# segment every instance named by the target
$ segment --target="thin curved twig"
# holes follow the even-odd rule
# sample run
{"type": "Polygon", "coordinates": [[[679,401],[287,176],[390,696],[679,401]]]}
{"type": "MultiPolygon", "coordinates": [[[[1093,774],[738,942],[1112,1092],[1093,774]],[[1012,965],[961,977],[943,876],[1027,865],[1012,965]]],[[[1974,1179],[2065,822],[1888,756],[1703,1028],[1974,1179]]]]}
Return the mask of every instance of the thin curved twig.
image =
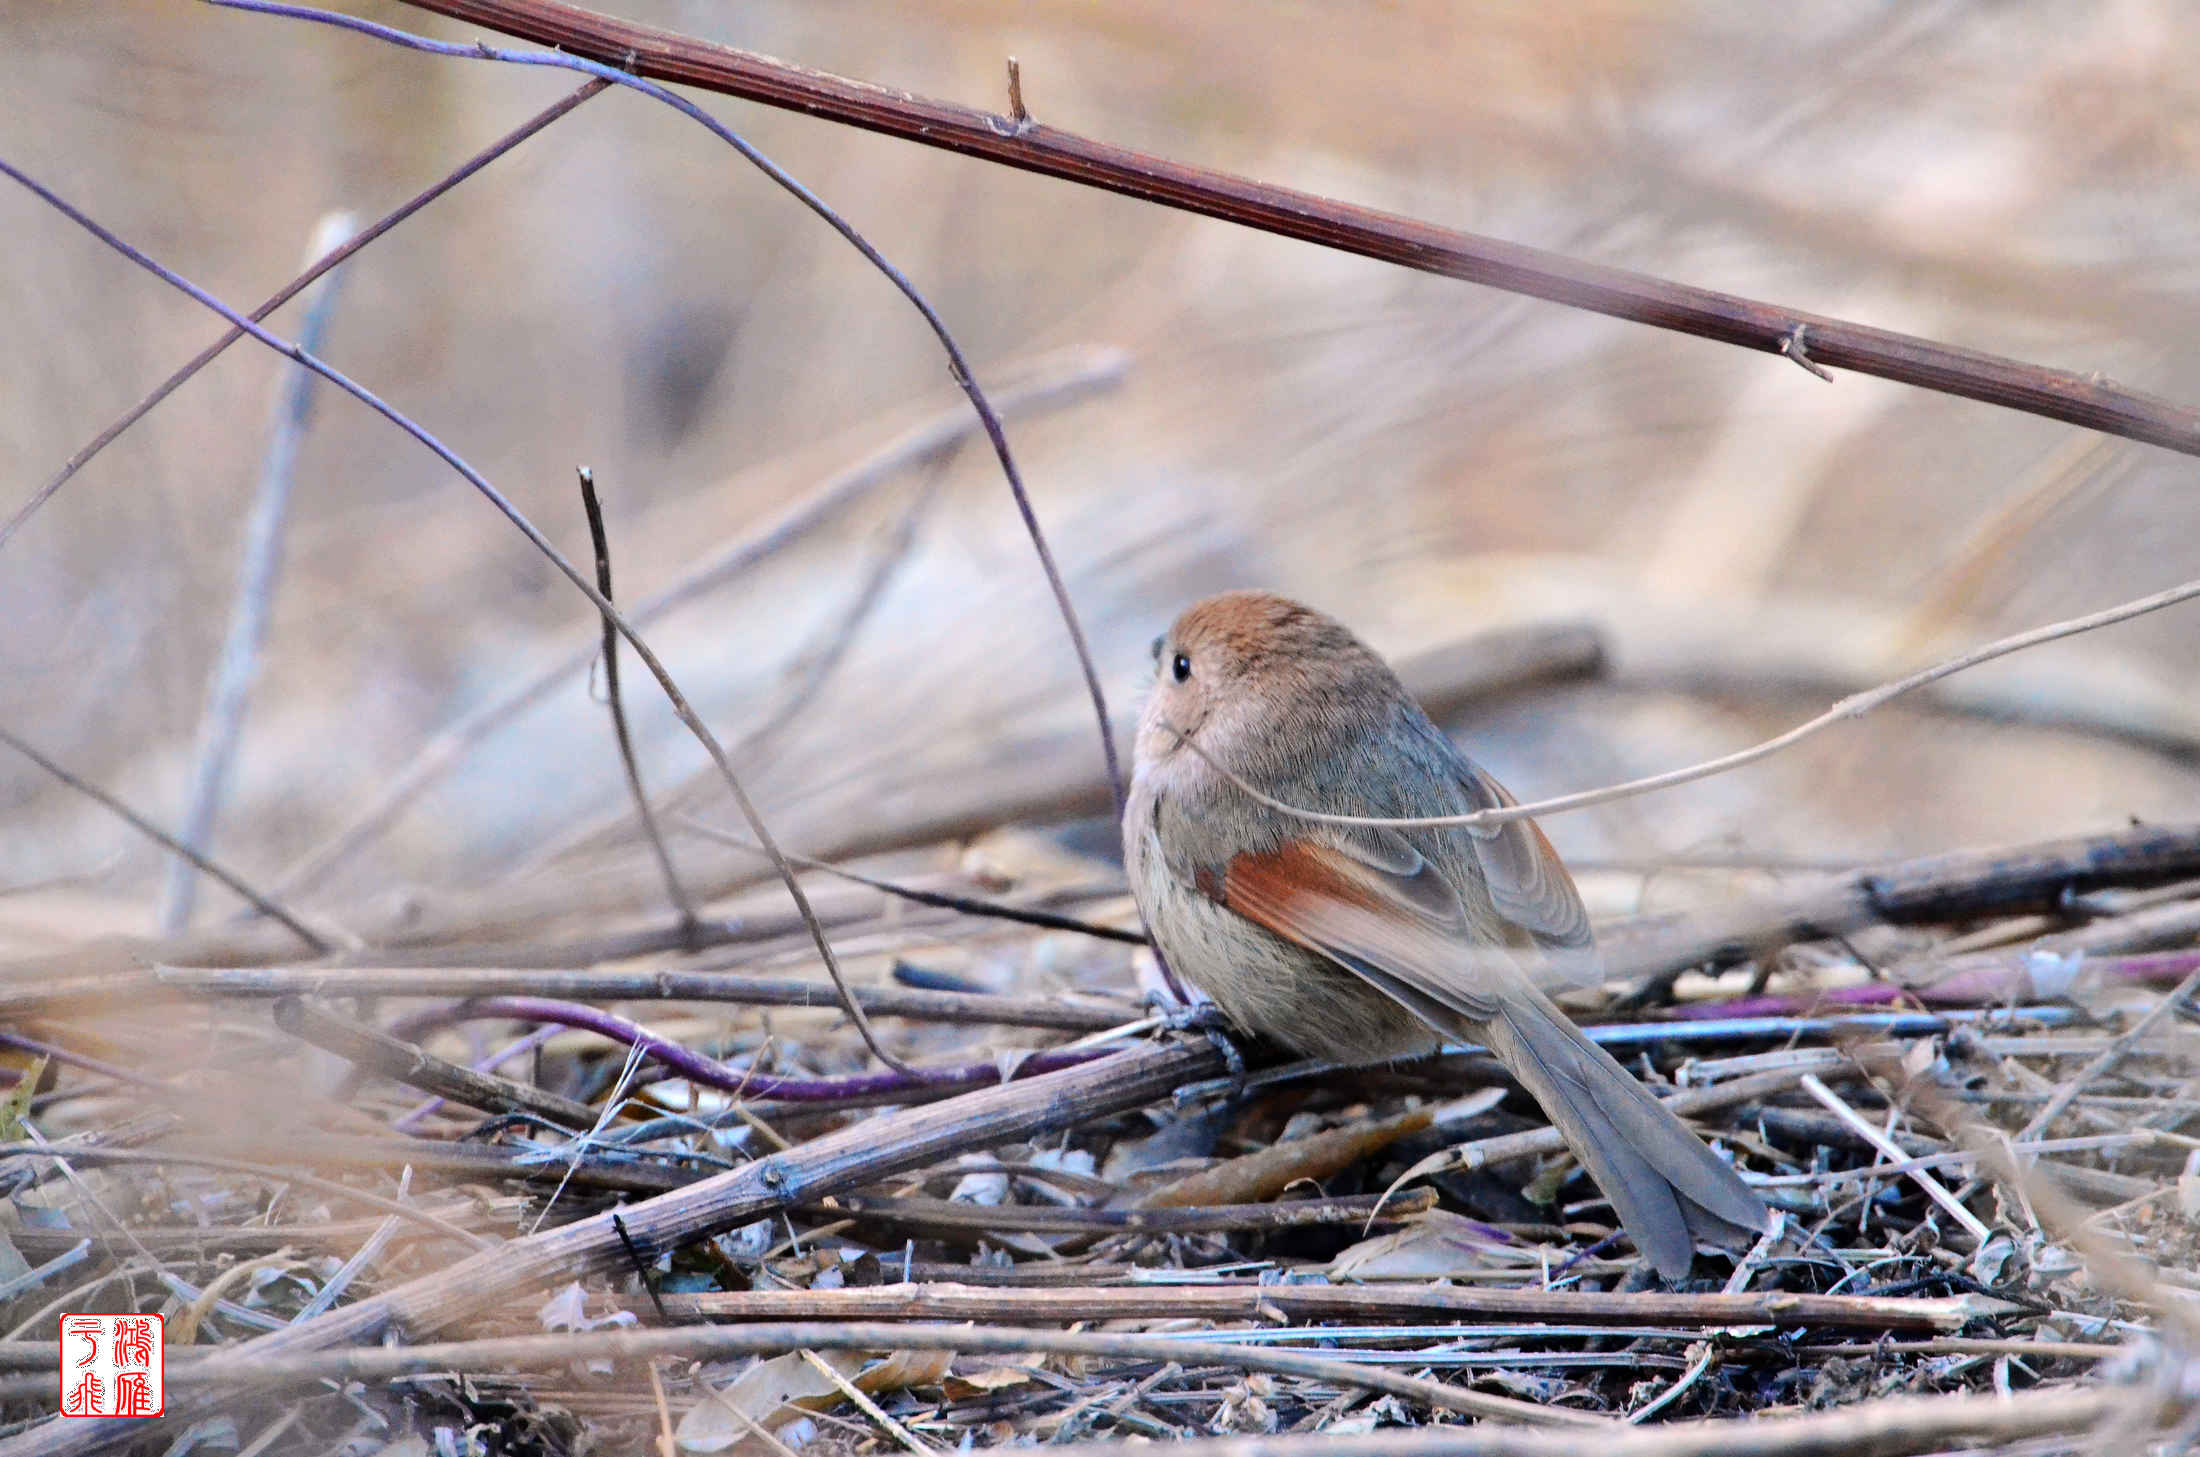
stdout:
{"type": "Polygon", "coordinates": [[[332,25],[413,50],[442,56],[575,71],[635,90],[687,115],[737,151],[849,243],[902,294],[924,319],[947,357],[950,376],[971,402],[991,443],[1073,645],[1096,717],[1104,758],[1118,814],[1125,803],[1126,787],[1111,729],[1105,695],[1089,645],[1011,450],[1002,423],[944,320],[910,280],[838,212],[745,139],[690,100],[659,85],[601,63],[563,52],[512,50],[477,42],[472,47],[446,43],[337,13],[270,0],[208,0],[218,6],[332,25]]]}
{"type": "MultiPolygon", "coordinates": [[[[693,903],[672,862],[653,807],[641,779],[619,682],[617,632],[607,617],[602,626],[601,649],[606,695],[623,772],[645,835],[684,933],[692,933],[699,923],[693,903]]],[[[598,589],[608,601],[613,595],[612,567],[607,532],[591,468],[580,466],[577,475],[594,554],[598,589]]]]}
{"type": "MultiPolygon", "coordinates": [[[[731,743],[728,751],[739,761],[748,761],[780,731],[798,720],[838,669],[904,563],[916,538],[918,525],[936,500],[959,448],[960,441],[929,456],[919,484],[897,515],[857,589],[820,645],[797,649],[786,662],[774,701],[756,723],[731,743]]],[[[626,820],[622,812],[570,830],[558,840],[540,849],[521,869],[526,871],[557,863],[577,851],[598,843],[626,820]]],[[[643,812],[652,815],[695,797],[686,784],[643,812]]],[[[633,614],[638,626],[642,616],[637,608],[633,614]]]]}
{"type": "MultiPolygon", "coordinates": [[[[992,901],[919,889],[859,873],[824,860],[789,851],[785,854],[792,863],[917,904],[979,917],[1074,933],[1136,945],[1150,945],[1150,939],[1143,934],[1056,913],[1008,905],[992,901]]],[[[683,814],[679,819],[684,828],[711,840],[760,855],[762,849],[753,842],[683,814]]]]}
{"type": "MultiPolygon", "coordinates": [[[[899,1092],[939,1093],[988,1086],[1008,1080],[999,1061],[840,1077],[798,1078],[733,1068],[621,1016],[587,1004],[544,997],[502,996],[478,998],[410,1016],[392,1033],[410,1043],[432,1029],[471,1020],[504,1019],[550,1023],[603,1036],[658,1062],[674,1076],[738,1097],[812,1103],[834,1103],[871,1099],[899,1092]]],[[[1035,1076],[1109,1055],[1116,1048],[1068,1047],[1037,1051],[1008,1070],[1019,1076],[1035,1076]]]]}
{"type": "Polygon", "coordinates": [[[1845,720],[1856,719],[1898,697],[1972,667],[2033,647],[2116,624],[2200,597],[2200,579],[2096,612],[2063,620],[1998,639],[1901,678],[1843,698],[1825,712],[1777,736],[1746,749],[1683,768],[1598,789],[1457,815],[1391,818],[1324,813],[1290,805],[1265,794],[1219,762],[1189,736],[1167,724],[1177,741],[1247,796],[1268,807],[1308,822],[1367,828],[1442,828],[1485,829],[1520,820],[1595,806],[1704,779],[1763,760],[1845,720]]]}
{"type": "Polygon", "coordinates": [[[329,942],[311,929],[294,914],[200,852],[159,828],[113,795],[62,766],[13,733],[0,728],[0,741],[64,784],[104,806],[141,833],[211,877],[296,935],[317,955],[331,950],[329,942]]]}

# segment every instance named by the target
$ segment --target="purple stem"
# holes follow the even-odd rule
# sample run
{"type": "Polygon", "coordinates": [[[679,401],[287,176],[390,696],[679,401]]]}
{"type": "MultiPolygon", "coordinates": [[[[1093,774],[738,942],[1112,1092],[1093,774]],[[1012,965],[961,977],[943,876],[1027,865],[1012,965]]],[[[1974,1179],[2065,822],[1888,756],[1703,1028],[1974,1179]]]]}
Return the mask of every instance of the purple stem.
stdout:
{"type": "MultiPolygon", "coordinates": [[[[907,1091],[975,1088],[1000,1082],[1002,1069],[994,1061],[918,1071],[916,1076],[889,1071],[838,1078],[791,1078],[729,1067],[617,1015],[586,1004],[536,997],[481,997],[408,1017],[396,1034],[411,1040],[430,1029],[472,1019],[501,1018],[548,1023],[591,1032],[643,1050],[675,1076],[721,1091],[750,1098],[826,1103],[907,1091]]],[[[1019,1075],[1036,1075],[1087,1062],[1109,1054],[1108,1048],[1038,1052],[1017,1067],[1019,1075]]]]}
{"type": "MultiPolygon", "coordinates": [[[[1911,987],[1881,982],[1798,995],[1773,995],[1675,1007],[1671,1013],[1678,1020],[1705,1020],[1741,1017],[1807,1015],[1827,1008],[1887,1005],[1905,1001],[1927,1006],[1961,1007],[2056,998],[2036,985],[2024,952],[1969,965],[1938,981],[1911,987]]],[[[2084,959],[2084,973],[2099,981],[2123,985],[2173,985],[2200,968],[2200,949],[2084,959]]]]}

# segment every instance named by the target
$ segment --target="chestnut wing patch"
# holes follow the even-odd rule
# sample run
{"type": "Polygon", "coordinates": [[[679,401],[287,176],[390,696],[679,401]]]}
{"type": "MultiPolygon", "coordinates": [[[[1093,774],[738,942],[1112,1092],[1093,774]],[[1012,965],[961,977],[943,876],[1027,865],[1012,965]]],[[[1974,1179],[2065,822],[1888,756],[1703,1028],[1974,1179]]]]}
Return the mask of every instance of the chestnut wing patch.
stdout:
{"type": "Polygon", "coordinates": [[[1200,888],[1213,899],[1278,936],[1322,954],[1369,980],[1445,1033],[1458,1033],[1460,1020],[1485,1022],[1498,1013],[1503,988],[1521,975],[1510,954],[1487,935],[1477,935],[1457,897],[1429,865],[1410,851],[1382,866],[1333,846],[1301,840],[1267,853],[1237,855],[1219,872],[1202,872],[1200,888]],[[1219,878],[1221,896],[1207,888],[1219,878]]]}

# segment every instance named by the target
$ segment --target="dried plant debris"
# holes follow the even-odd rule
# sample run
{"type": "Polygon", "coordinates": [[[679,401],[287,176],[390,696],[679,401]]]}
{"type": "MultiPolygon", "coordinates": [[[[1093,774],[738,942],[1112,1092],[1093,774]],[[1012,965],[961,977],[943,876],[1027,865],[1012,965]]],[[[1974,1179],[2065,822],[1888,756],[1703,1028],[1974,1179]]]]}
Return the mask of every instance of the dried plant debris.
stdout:
{"type": "MultiPolygon", "coordinates": [[[[1808,926],[1856,877],[1817,877],[1748,912],[1760,934],[1704,953],[1684,978],[1609,987],[1573,1008],[1779,1210],[1777,1231],[1740,1256],[1703,1254],[1689,1283],[1658,1283],[1536,1109],[1474,1051],[1349,1072],[1284,1063],[1255,1047],[1241,1076],[1201,1037],[1169,1038],[1137,999],[1142,948],[867,894],[834,905],[834,935],[907,1075],[881,1071],[779,923],[708,947],[540,974],[501,969],[494,997],[432,996],[429,982],[329,964],[190,969],[149,981],[162,996],[54,1010],[17,1023],[1,1291],[9,1419],[30,1443],[49,1410],[60,1312],[128,1309],[166,1316],[172,1406],[262,1449],[587,1453],[669,1443],[676,1452],[891,1451],[1145,1438],[1232,1439],[1520,1427],[1520,1452],[1555,1450],[1536,1424],[1630,1424],[1671,1439],[1747,1416],[1760,1447],[1699,1449],[1777,1451],[1833,1420],[1878,1433],[1917,1398],[1964,1429],[1912,1423],[1871,1451],[1937,1451],[1966,1432],[1980,1450],[2081,1451],[2112,1421],[2134,1446],[2189,1419],[2183,1362],[2200,1287],[2200,1148],[2191,869],[2200,831],[2148,831],[1886,868],[1881,913],[1831,938],[1808,926]]],[[[1121,926],[1122,892],[1089,862],[1031,856],[933,876],[934,885],[1121,926]]],[[[1615,947],[1675,928],[1617,924],[1615,947]]],[[[463,941],[416,955],[466,962],[463,941]]]]}

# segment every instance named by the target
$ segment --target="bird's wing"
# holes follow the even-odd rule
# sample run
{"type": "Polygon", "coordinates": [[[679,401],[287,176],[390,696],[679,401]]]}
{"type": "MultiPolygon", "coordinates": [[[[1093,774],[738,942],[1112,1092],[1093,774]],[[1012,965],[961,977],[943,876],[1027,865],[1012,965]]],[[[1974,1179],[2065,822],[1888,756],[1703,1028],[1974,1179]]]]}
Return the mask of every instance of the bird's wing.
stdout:
{"type": "Polygon", "coordinates": [[[1510,951],[1490,933],[1496,928],[1476,928],[1458,897],[1432,866],[1399,837],[1386,834],[1378,838],[1358,835],[1343,843],[1298,838],[1270,852],[1240,854],[1203,878],[1201,888],[1228,908],[1285,939],[1322,953],[1376,985],[1442,1032],[1456,1035],[1499,1014],[1507,987],[1522,975],[1510,951]]]}
{"type": "MultiPolygon", "coordinates": [[[[1545,987],[1592,986],[1602,981],[1602,965],[1596,954],[1588,914],[1573,880],[1547,838],[1533,820],[1515,820],[1487,830],[1466,832],[1485,877],[1493,905],[1503,920],[1527,933],[1545,954],[1529,960],[1528,969],[1535,982],[1545,987]]],[[[1518,801],[1495,779],[1470,762],[1460,777],[1460,786],[1475,809],[1513,807],[1518,801]]]]}

